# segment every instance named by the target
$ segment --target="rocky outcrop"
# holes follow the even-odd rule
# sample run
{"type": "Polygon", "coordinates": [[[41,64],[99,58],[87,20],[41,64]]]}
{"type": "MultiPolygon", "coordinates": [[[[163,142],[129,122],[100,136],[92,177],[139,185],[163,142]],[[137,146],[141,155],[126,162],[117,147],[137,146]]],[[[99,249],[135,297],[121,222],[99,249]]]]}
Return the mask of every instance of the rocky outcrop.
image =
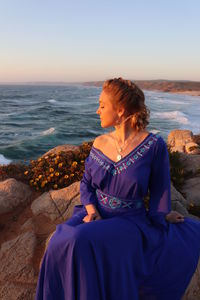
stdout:
{"type": "Polygon", "coordinates": [[[38,216],[42,215],[48,218],[57,224],[62,222],[71,217],[74,206],[80,204],[80,193],[79,195],[80,187],[80,182],[75,182],[68,187],[55,191],[52,190],[41,195],[41,196],[32,202],[31,209],[32,211],[34,216],[38,216]]]}
{"type": "Polygon", "coordinates": [[[199,262],[195,272],[193,275],[192,279],[191,279],[189,284],[184,294],[184,298],[183,296],[182,300],[199,300],[200,298],[200,259],[199,262]]]}
{"type": "Polygon", "coordinates": [[[10,178],[2,182],[0,182],[0,214],[11,212],[14,209],[21,204],[27,203],[30,201],[32,193],[30,187],[25,184],[21,182],[19,182],[15,179],[14,178],[10,178]]]}
{"type": "Polygon", "coordinates": [[[1,260],[0,268],[0,299],[10,300],[13,299],[32,299],[35,291],[35,287],[37,280],[37,276],[36,276],[32,261],[36,244],[36,238],[34,232],[28,232],[18,235],[17,237],[2,244],[0,251],[0,262],[1,260]]]}
{"type": "Polygon", "coordinates": [[[200,148],[198,144],[196,142],[195,144],[194,137],[192,131],[188,130],[181,130],[175,129],[170,132],[168,136],[167,142],[170,148],[171,153],[172,152],[176,151],[191,154],[200,154],[200,148]]]}
{"type": "MultiPolygon", "coordinates": [[[[34,297],[38,274],[42,257],[49,240],[56,229],[56,225],[63,222],[71,217],[74,206],[80,204],[80,182],[76,182],[65,188],[57,190],[51,190],[47,192],[33,196],[33,193],[28,186],[12,178],[7,180],[0,182],[0,203],[1,223],[4,219],[4,228],[0,228],[1,232],[0,239],[1,248],[0,249],[0,299],[5,300],[25,300],[34,299],[34,297]]],[[[171,182],[171,188],[172,210],[176,210],[185,216],[189,216],[195,219],[200,219],[188,213],[188,205],[190,201],[195,199],[195,203],[199,203],[199,195],[198,191],[199,181],[198,170],[200,167],[200,156],[196,154],[191,155],[181,152],[180,155],[186,169],[191,172],[191,178],[186,180],[184,185],[183,192],[177,191],[171,182]]],[[[183,300],[195,300],[200,299],[200,260],[198,267],[192,278],[185,294],[183,300]]],[[[44,156],[61,151],[63,148],[56,147],[44,154],[44,156]]],[[[66,151],[70,150],[67,145],[66,151]]],[[[78,148],[75,146],[74,151],[78,148]]]]}
{"type": "Polygon", "coordinates": [[[184,185],[181,189],[181,193],[185,195],[185,197],[187,200],[187,204],[189,207],[189,203],[200,206],[200,177],[196,177],[192,178],[185,180],[184,185]]]}
{"type": "Polygon", "coordinates": [[[63,145],[60,145],[48,151],[44,154],[41,156],[43,157],[47,156],[51,154],[57,154],[61,151],[67,152],[70,151],[78,150],[79,148],[79,146],[78,146],[67,144],[63,145]]]}

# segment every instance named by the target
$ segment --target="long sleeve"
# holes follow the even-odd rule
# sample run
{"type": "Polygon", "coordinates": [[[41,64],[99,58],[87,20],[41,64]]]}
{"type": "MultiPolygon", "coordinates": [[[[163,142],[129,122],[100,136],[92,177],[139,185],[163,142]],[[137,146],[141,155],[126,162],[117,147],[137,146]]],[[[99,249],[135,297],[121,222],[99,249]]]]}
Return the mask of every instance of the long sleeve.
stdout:
{"type": "Polygon", "coordinates": [[[170,168],[168,151],[166,143],[162,137],[160,136],[155,146],[155,151],[153,157],[151,168],[149,186],[150,193],[149,208],[148,214],[153,224],[163,227],[167,229],[168,225],[168,221],[164,218],[171,210],[171,191],[170,172],[170,168]]]}
{"type": "Polygon", "coordinates": [[[88,204],[96,204],[97,199],[96,198],[96,189],[92,187],[91,182],[92,177],[91,176],[91,167],[89,161],[89,155],[85,160],[85,172],[84,170],[83,176],[80,182],[80,200],[81,202],[84,206],[88,204]]]}

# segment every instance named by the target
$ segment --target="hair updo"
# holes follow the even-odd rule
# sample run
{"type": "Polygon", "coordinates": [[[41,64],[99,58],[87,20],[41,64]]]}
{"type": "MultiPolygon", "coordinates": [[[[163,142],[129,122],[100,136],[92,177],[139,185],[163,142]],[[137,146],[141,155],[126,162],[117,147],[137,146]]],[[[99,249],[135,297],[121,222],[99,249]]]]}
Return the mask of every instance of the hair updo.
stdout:
{"type": "Polygon", "coordinates": [[[114,109],[123,107],[125,110],[125,118],[132,114],[134,114],[133,118],[131,118],[131,126],[137,131],[147,128],[146,127],[149,123],[150,110],[148,108],[145,103],[145,97],[143,91],[135,84],[130,80],[125,80],[120,77],[118,78],[111,79],[104,81],[102,90],[112,96],[110,100],[112,104],[114,109]]]}

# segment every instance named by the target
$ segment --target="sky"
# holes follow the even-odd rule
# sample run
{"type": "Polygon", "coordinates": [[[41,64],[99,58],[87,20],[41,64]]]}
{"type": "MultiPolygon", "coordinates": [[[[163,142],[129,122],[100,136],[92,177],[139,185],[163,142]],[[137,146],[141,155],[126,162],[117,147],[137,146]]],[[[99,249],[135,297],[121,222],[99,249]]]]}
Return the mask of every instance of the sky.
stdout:
{"type": "Polygon", "coordinates": [[[71,82],[104,80],[109,78],[118,77],[135,80],[167,79],[172,80],[189,80],[200,81],[200,0],[194,0],[122,0],[103,0],[99,1],[89,0],[0,0],[0,82],[59,81],[71,82]]]}

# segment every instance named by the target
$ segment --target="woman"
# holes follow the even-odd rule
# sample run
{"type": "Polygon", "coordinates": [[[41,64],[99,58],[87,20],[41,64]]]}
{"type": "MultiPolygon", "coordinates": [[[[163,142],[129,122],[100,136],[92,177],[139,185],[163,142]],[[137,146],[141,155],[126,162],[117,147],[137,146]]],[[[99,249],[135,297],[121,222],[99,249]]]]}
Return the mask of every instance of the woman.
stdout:
{"type": "Polygon", "coordinates": [[[115,127],[114,131],[100,136],[95,139],[89,155],[85,161],[85,170],[80,185],[80,198],[82,205],[75,205],[72,217],[64,223],[57,226],[56,231],[50,240],[42,262],[35,299],[83,300],[181,300],[184,293],[196,269],[200,254],[200,222],[171,210],[170,170],[167,146],[163,138],[159,135],[146,131],[149,115],[149,111],[145,104],[144,93],[131,81],[120,78],[114,78],[104,82],[103,88],[100,96],[100,105],[97,111],[101,119],[102,128],[115,127]],[[149,206],[148,211],[144,204],[144,198],[150,190],[149,206]]]}

